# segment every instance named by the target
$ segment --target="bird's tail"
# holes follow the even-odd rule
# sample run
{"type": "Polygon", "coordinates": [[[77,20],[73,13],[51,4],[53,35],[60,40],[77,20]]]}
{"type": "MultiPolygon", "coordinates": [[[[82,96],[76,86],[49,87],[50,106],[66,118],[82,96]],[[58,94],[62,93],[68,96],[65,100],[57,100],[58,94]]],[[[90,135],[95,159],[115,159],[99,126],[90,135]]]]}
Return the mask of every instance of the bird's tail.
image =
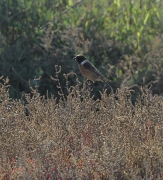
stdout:
{"type": "Polygon", "coordinates": [[[112,91],[112,88],[107,82],[105,78],[105,77],[102,76],[101,78],[104,83],[109,87],[111,88],[112,91]]]}

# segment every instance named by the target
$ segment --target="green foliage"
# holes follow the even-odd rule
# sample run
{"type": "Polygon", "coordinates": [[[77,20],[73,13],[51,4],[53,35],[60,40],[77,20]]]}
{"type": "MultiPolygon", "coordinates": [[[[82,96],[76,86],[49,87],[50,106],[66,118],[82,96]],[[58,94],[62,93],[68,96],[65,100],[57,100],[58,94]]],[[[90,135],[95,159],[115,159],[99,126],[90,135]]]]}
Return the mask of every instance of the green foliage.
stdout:
{"type": "MultiPolygon", "coordinates": [[[[0,75],[10,78],[10,96],[14,98],[21,98],[21,91],[30,92],[29,85],[29,80],[33,87],[37,85],[35,79],[42,77],[38,82],[40,94],[46,94],[46,91],[57,96],[57,91],[56,84],[51,80],[50,76],[55,76],[55,65],[61,65],[62,69],[60,79],[62,84],[64,84],[62,73],[68,73],[72,71],[77,72],[80,77],[77,66],[72,59],[75,55],[81,53],[85,54],[88,59],[95,64],[100,71],[107,76],[109,82],[115,90],[119,86],[127,86],[132,87],[136,84],[147,86],[151,84],[155,84],[154,92],[158,94],[157,88],[161,86],[162,73],[157,73],[155,67],[160,70],[162,69],[162,62],[161,49],[162,43],[159,39],[162,33],[163,18],[162,9],[162,1],[155,0],[151,1],[147,0],[142,1],[124,0],[123,1],[117,0],[81,0],[77,1],[73,0],[40,0],[23,0],[11,0],[6,2],[6,0],[0,0],[0,75]],[[149,53],[158,54],[160,58],[155,61],[155,56],[150,57],[149,53]]],[[[98,86],[95,91],[99,91],[102,87],[98,86]]],[[[72,85],[75,83],[72,77],[72,85]]]]}

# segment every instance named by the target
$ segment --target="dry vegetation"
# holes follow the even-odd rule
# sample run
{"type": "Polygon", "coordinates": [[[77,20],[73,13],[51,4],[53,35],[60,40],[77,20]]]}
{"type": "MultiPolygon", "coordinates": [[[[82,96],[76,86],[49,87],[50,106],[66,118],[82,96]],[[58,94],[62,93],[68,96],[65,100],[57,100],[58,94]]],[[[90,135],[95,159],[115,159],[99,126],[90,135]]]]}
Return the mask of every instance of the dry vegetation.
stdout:
{"type": "Polygon", "coordinates": [[[9,98],[8,85],[8,79],[0,86],[0,99],[1,103],[0,110],[0,179],[89,179],[107,179],[111,180],[150,179],[163,179],[163,128],[163,102],[161,96],[152,96],[150,91],[141,89],[141,94],[134,107],[131,102],[131,92],[126,88],[122,89],[118,89],[116,93],[106,94],[105,91],[101,92],[101,99],[93,100],[85,83],[82,85],[79,81],[75,87],[68,87],[68,81],[67,86],[68,94],[66,98],[62,96],[61,87],[58,86],[61,97],[58,102],[54,97],[50,98],[41,97],[37,91],[33,89],[31,90],[33,95],[24,94],[21,100],[13,100],[9,98]]]}

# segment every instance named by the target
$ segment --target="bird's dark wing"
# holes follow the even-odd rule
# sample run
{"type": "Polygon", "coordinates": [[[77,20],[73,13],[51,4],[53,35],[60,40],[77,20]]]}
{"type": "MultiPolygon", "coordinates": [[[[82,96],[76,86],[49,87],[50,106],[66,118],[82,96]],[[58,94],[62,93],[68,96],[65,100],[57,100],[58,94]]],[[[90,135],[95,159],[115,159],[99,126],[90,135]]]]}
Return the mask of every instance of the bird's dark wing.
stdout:
{"type": "Polygon", "coordinates": [[[110,87],[112,90],[112,87],[106,82],[106,78],[99,72],[101,71],[97,71],[99,70],[95,68],[89,61],[85,61],[83,64],[84,67],[90,71],[91,71],[97,75],[99,77],[100,77],[101,80],[105,83],[106,83],[106,85],[110,87]]]}
{"type": "Polygon", "coordinates": [[[89,61],[87,61],[83,63],[83,66],[87,69],[91,71],[97,73],[95,72],[100,73],[89,61]]]}
{"type": "Polygon", "coordinates": [[[92,65],[89,61],[85,61],[83,64],[83,66],[87,69],[91,71],[95,74],[100,77],[103,77],[100,79],[104,78],[105,80],[105,78],[97,68],[96,70],[96,67],[92,65]]]}

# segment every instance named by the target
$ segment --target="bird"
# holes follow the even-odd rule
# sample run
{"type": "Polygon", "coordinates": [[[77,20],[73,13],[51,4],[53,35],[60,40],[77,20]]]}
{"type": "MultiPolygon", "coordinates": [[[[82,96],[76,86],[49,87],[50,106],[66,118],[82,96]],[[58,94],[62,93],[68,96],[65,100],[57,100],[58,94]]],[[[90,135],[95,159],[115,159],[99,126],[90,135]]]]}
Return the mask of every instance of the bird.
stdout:
{"type": "Polygon", "coordinates": [[[85,78],[94,82],[95,81],[101,81],[105,83],[105,84],[111,88],[111,87],[106,81],[106,79],[102,74],[92,63],[88,61],[84,55],[80,54],[75,57],[73,59],[77,61],[79,69],[81,73],[84,77],[85,78]]]}

